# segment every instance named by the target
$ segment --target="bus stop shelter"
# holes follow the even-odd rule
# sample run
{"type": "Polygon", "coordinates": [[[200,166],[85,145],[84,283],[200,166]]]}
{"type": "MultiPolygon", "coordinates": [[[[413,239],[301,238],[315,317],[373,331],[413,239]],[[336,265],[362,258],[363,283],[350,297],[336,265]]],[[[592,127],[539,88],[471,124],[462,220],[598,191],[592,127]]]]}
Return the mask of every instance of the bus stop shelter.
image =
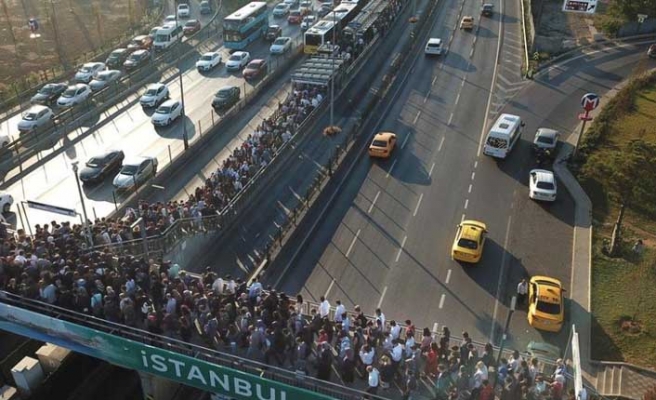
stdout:
{"type": "Polygon", "coordinates": [[[344,60],[340,58],[326,57],[313,57],[304,62],[292,75],[292,82],[295,84],[305,84],[323,86],[328,86],[332,78],[336,79],[335,83],[339,88],[339,84],[341,77],[341,71],[344,64],[344,60]]]}

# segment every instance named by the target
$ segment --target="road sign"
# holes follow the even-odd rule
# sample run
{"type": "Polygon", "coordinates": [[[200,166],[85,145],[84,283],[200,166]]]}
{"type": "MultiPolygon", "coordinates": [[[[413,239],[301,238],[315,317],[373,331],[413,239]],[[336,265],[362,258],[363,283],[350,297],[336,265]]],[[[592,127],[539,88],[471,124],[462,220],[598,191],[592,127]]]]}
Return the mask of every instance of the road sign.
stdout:
{"type": "Polygon", "coordinates": [[[646,14],[637,14],[638,21],[641,25],[648,17],[648,15],[646,14]]]}
{"type": "Polygon", "coordinates": [[[73,209],[66,208],[38,202],[32,201],[26,201],[27,205],[31,208],[58,214],[74,217],[79,214],[73,209]]]}
{"type": "Polygon", "coordinates": [[[587,112],[591,111],[598,107],[599,103],[599,97],[597,94],[593,93],[586,93],[581,99],[581,104],[584,110],[587,112]]]}
{"type": "Polygon", "coordinates": [[[594,14],[596,10],[597,0],[564,0],[562,11],[567,12],[572,12],[581,13],[594,14]]]}

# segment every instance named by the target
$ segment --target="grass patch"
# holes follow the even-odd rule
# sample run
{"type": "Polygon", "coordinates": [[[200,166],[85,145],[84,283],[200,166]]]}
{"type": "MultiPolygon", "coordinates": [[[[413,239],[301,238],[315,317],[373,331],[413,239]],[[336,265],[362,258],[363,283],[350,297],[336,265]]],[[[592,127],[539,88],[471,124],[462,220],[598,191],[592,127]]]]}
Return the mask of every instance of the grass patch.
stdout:
{"type": "MultiPolygon", "coordinates": [[[[594,225],[593,236],[591,304],[594,322],[592,329],[592,355],[595,360],[623,361],[650,368],[656,368],[656,261],[656,216],[653,212],[655,204],[627,208],[623,224],[623,240],[621,257],[609,258],[602,253],[603,241],[609,238],[620,206],[600,182],[581,176],[580,182],[592,200],[594,225]],[[646,250],[640,255],[634,253],[631,248],[637,239],[642,239],[646,250]],[[635,321],[634,326],[626,321],[635,321]]],[[[622,111],[607,117],[608,129],[585,150],[588,156],[595,153],[605,157],[622,150],[631,141],[637,139],[656,144],[656,82],[652,79],[640,87],[633,87],[629,101],[624,107],[611,107],[622,111]]],[[[621,101],[627,101],[625,93],[620,95],[621,101]]]]}

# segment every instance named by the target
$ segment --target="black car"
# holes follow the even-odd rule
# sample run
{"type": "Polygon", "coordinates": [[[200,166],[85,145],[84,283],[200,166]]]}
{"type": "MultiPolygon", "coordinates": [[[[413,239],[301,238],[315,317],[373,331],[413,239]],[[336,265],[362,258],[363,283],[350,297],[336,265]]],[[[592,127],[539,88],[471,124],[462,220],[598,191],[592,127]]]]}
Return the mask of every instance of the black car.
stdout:
{"type": "Polygon", "coordinates": [[[230,108],[239,101],[240,95],[240,88],[236,86],[228,86],[220,89],[215,95],[212,102],[212,107],[217,110],[230,108]]]}
{"type": "Polygon", "coordinates": [[[282,36],[282,29],[280,26],[276,25],[270,25],[267,30],[265,34],[265,40],[272,42],[279,37],[282,36]]]}
{"type": "Polygon", "coordinates": [[[95,156],[89,159],[79,174],[80,180],[84,183],[95,183],[100,182],[110,175],[114,176],[121,167],[125,156],[122,150],[113,150],[106,153],[95,156]]]}
{"type": "Polygon", "coordinates": [[[67,83],[50,83],[43,86],[31,99],[31,104],[38,104],[47,105],[55,102],[62,93],[67,89],[68,85],[67,83]]]}
{"type": "Polygon", "coordinates": [[[656,58],[656,44],[653,44],[649,47],[648,52],[648,56],[651,58],[656,58]]]}
{"type": "Polygon", "coordinates": [[[131,54],[123,64],[124,69],[127,71],[133,71],[141,67],[149,62],[150,56],[150,52],[147,50],[141,49],[143,50],[138,50],[131,54]]]}
{"type": "Polygon", "coordinates": [[[481,9],[481,13],[483,16],[487,16],[489,17],[493,15],[493,4],[488,3],[484,3],[481,9]]]}
{"type": "Polygon", "coordinates": [[[119,48],[112,51],[106,60],[105,63],[108,69],[120,69],[123,64],[127,59],[131,53],[131,51],[125,48],[119,48]]]}

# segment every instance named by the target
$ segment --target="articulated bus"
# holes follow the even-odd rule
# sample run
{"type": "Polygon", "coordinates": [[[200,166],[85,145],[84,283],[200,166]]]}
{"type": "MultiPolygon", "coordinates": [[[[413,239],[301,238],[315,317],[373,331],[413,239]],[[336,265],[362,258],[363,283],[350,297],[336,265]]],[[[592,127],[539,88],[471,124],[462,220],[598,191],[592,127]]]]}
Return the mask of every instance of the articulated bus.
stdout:
{"type": "Polygon", "coordinates": [[[223,22],[223,37],[225,47],[230,49],[241,50],[245,49],[248,44],[257,39],[268,29],[269,23],[269,12],[266,2],[251,2],[225,18],[223,22]]]}
{"type": "Polygon", "coordinates": [[[332,11],[308,30],[304,35],[304,52],[307,54],[317,54],[319,47],[328,42],[332,42],[334,37],[338,41],[342,30],[349,22],[355,18],[362,8],[369,0],[363,0],[355,1],[345,0],[332,11]]]}
{"type": "Polygon", "coordinates": [[[367,41],[373,37],[373,25],[383,11],[389,6],[389,2],[385,0],[372,0],[371,3],[367,4],[357,15],[342,31],[343,38],[350,43],[355,43],[358,38],[362,37],[367,41]]]}

